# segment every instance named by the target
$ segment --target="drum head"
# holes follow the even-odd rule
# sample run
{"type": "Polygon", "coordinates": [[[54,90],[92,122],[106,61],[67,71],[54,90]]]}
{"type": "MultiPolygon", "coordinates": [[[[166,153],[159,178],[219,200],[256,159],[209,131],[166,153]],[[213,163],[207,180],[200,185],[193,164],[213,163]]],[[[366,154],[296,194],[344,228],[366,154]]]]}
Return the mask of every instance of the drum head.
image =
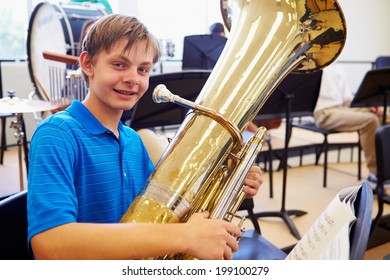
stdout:
{"type": "Polygon", "coordinates": [[[36,90],[37,95],[42,99],[46,101],[50,101],[51,92],[50,87],[50,72],[54,70],[63,73],[66,68],[66,64],[46,59],[43,56],[43,51],[48,51],[61,54],[66,54],[66,44],[63,30],[58,13],[53,5],[48,3],[42,2],[36,6],[30,18],[28,30],[27,46],[28,62],[28,66],[31,80],[36,90]]]}
{"type": "Polygon", "coordinates": [[[55,6],[56,10],[61,14],[61,21],[65,37],[65,41],[68,47],[67,54],[72,55],[79,56],[80,44],[83,38],[84,29],[88,24],[92,23],[108,13],[100,4],[88,3],[73,3],[69,4],[63,4],[55,6]]]}

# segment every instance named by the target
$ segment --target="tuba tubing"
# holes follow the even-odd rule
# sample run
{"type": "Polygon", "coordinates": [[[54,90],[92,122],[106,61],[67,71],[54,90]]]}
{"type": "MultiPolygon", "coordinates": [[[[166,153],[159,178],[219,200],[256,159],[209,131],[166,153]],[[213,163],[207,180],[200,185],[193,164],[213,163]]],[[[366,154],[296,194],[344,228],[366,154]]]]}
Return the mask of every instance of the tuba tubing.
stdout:
{"type": "MultiPolygon", "coordinates": [[[[147,181],[144,189],[135,199],[119,222],[168,223],[186,222],[192,213],[206,209],[217,218],[227,219],[232,215],[230,202],[236,198],[234,209],[238,209],[243,197],[240,184],[252,164],[251,153],[256,154],[257,148],[261,149],[261,145],[254,149],[242,144],[237,135],[243,132],[284,77],[293,71],[304,72],[318,71],[333,62],[341,52],[345,43],[346,31],[344,16],[336,0],[221,0],[221,8],[232,18],[230,35],[223,51],[207,81],[194,103],[171,96],[173,103],[183,104],[191,109],[157,164],[147,181]]],[[[179,254],[174,256],[164,256],[155,258],[188,259],[179,254]]],[[[263,141],[266,133],[260,132],[263,141]]]]}

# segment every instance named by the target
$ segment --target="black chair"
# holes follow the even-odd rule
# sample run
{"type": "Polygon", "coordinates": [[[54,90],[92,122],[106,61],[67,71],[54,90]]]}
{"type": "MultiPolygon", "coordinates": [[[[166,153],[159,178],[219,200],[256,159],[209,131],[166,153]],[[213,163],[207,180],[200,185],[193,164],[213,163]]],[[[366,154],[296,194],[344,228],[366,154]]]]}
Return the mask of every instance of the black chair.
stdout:
{"type": "MultiPolygon", "coordinates": [[[[366,251],[369,238],[372,218],[373,202],[373,193],[369,185],[364,182],[357,195],[354,205],[356,220],[351,227],[350,236],[350,260],[362,260],[366,251]]],[[[246,230],[240,240],[239,250],[234,254],[233,259],[238,260],[281,260],[285,259],[287,255],[293,247],[293,245],[283,248],[279,248],[266,239],[255,230],[246,230]]],[[[254,210],[252,209],[245,209],[241,206],[240,210],[254,210]]],[[[248,204],[245,205],[250,208],[253,204],[248,204]]]]}
{"type": "Polygon", "coordinates": [[[377,214],[374,219],[371,232],[373,233],[376,228],[378,227],[381,222],[385,222],[386,219],[383,220],[384,203],[390,204],[390,196],[385,194],[384,187],[386,181],[390,181],[390,145],[388,144],[390,141],[390,125],[386,125],[378,128],[375,134],[376,157],[377,163],[377,182],[376,189],[378,204],[378,210],[377,214]]]}
{"type": "Polygon", "coordinates": [[[27,237],[27,189],[7,197],[0,201],[0,218],[1,232],[0,259],[5,260],[28,260],[33,259],[28,250],[27,237]]]}
{"type": "MultiPolygon", "coordinates": [[[[324,129],[320,128],[313,122],[298,122],[293,124],[293,128],[294,127],[306,130],[313,132],[323,134],[323,142],[319,146],[316,152],[316,156],[315,165],[319,165],[319,160],[322,154],[324,155],[323,166],[323,187],[327,187],[327,178],[328,160],[328,156],[329,148],[330,144],[328,140],[329,135],[341,133],[343,132],[332,129],[324,129]]],[[[361,154],[362,150],[360,142],[360,134],[356,143],[347,143],[351,148],[356,147],[358,148],[358,165],[357,176],[358,180],[361,180],[361,154]]],[[[339,147],[339,156],[340,154],[340,147],[345,143],[335,143],[334,145],[339,147]]]]}
{"type": "Polygon", "coordinates": [[[184,37],[183,51],[182,64],[182,69],[187,70],[196,69],[211,70],[213,69],[218,59],[224,48],[227,41],[227,38],[218,35],[210,34],[206,34],[202,35],[192,35],[184,37]]]}

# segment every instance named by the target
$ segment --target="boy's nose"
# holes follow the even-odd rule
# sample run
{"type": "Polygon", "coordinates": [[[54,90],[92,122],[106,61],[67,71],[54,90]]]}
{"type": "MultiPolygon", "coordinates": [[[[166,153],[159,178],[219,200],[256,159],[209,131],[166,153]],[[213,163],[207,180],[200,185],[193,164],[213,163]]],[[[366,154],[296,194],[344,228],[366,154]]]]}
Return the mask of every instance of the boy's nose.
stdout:
{"type": "Polygon", "coordinates": [[[137,70],[130,70],[125,72],[128,72],[125,75],[125,82],[131,85],[137,85],[139,84],[139,80],[137,70]]]}

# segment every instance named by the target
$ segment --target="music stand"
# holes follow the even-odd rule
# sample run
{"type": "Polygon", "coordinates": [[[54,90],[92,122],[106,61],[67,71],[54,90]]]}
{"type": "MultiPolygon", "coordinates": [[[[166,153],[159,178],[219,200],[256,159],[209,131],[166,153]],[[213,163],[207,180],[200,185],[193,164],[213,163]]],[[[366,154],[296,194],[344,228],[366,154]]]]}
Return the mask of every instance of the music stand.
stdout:
{"type": "Polygon", "coordinates": [[[367,72],[364,77],[362,82],[359,87],[351,103],[350,107],[360,107],[379,106],[383,106],[384,110],[383,117],[383,125],[387,124],[386,123],[386,114],[387,110],[386,108],[389,103],[390,89],[390,67],[385,67],[387,68],[374,69],[367,72]]]}
{"type": "Polygon", "coordinates": [[[217,35],[210,35],[206,34],[204,35],[192,35],[184,37],[183,49],[182,66],[182,70],[196,69],[200,69],[209,70],[213,69],[223,50],[227,41],[227,38],[217,35]]]}
{"type": "Polygon", "coordinates": [[[195,101],[208,78],[211,72],[210,70],[194,70],[190,71],[187,71],[168,73],[151,76],[149,82],[149,87],[147,91],[144,95],[138,102],[134,108],[132,117],[129,126],[136,130],[143,128],[147,128],[173,125],[177,125],[182,123],[188,111],[188,109],[169,102],[165,103],[155,103],[152,99],[152,94],[155,87],[159,84],[165,84],[170,91],[190,101],[195,101]]]}
{"type": "Polygon", "coordinates": [[[285,206],[286,202],[287,173],[288,147],[289,141],[291,137],[292,125],[292,117],[311,116],[317,103],[322,75],[322,70],[317,72],[301,74],[290,73],[280,84],[268,99],[257,115],[253,120],[259,120],[281,118],[285,118],[286,122],[285,135],[285,140],[281,165],[283,169],[282,201],[280,211],[270,211],[255,213],[255,218],[268,217],[280,217],[287,225],[294,237],[300,239],[301,237],[290,216],[300,217],[308,212],[297,210],[286,210],[285,206]]]}

